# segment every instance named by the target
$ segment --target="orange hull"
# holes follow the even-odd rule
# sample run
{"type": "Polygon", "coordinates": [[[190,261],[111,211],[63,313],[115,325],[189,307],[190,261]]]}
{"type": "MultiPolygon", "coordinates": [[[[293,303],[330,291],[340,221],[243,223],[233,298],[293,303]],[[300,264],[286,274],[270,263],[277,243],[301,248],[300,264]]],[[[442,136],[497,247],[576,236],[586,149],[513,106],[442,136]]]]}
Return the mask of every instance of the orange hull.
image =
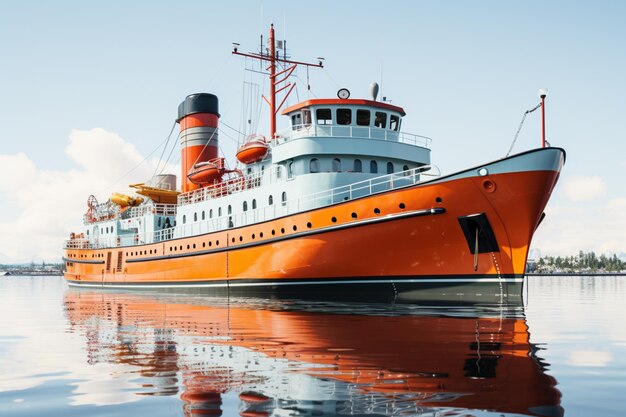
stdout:
{"type": "MultiPolygon", "coordinates": [[[[94,293],[69,291],[64,299],[71,327],[86,332],[91,348],[113,363],[145,364],[145,373],[170,374],[182,371],[184,390],[180,399],[190,403],[195,398],[231,391],[243,391],[239,398],[249,404],[289,397],[289,383],[284,383],[278,391],[263,391],[262,381],[282,376],[273,364],[275,360],[288,360],[294,368],[284,374],[296,372],[349,384],[356,401],[370,395],[387,396],[388,400],[409,401],[424,407],[456,407],[535,415],[531,409],[559,411],[560,396],[553,378],[544,374],[529,340],[528,328],[523,317],[498,317],[481,317],[466,306],[464,315],[452,317],[427,315],[411,310],[393,309],[379,315],[386,305],[339,304],[340,312],[332,312],[333,304],[324,304],[321,312],[310,312],[269,305],[255,306],[241,300],[222,304],[219,299],[206,301],[193,296],[189,301],[156,295],[146,296],[115,293],[94,293]],[[242,376],[216,351],[214,355],[221,371],[207,373],[185,364],[185,351],[185,336],[204,346],[220,345],[243,348],[258,355],[245,354],[247,360],[254,358],[260,362],[259,369],[242,376]],[[123,329],[126,348],[120,353],[109,341],[118,339],[115,329],[123,329]],[[152,342],[145,329],[151,327],[170,339],[152,342]],[[113,322],[113,326],[102,325],[93,319],[113,322]],[[149,343],[155,343],[154,353],[149,353],[149,343]],[[260,391],[245,391],[250,385],[260,391]],[[134,344],[141,345],[143,349],[133,349],[134,344]],[[177,349],[163,349],[170,344],[177,349]],[[161,357],[169,352],[174,356],[161,357]],[[104,339],[103,345],[94,345],[104,339]]],[[[312,400],[320,400],[324,394],[312,393],[312,400]]],[[[208,354],[201,363],[205,366],[212,361],[208,354]]],[[[439,307],[438,314],[447,310],[439,307]]],[[[191,358],[198,362],[197,354],[191,358]]]]}
{"type": "Polygon", "coordinates": [[[531,240],[559,174],[558,170],[544,170],[497,173],[484,176],[454,176],[312,210],[253,225],[147,245],[106,249],[67,249],[67,280],[74,284],[111,285],[206,285],[218,287],[264,286],[274,288],[281,285],[299,283],[322,283],[325,279],[334,284],[346,282],[412,284],[435,277],[450,283],[462,283],[464,276],[487,283],[508,280],[515,292],[519,291],[531,240]],[[459,218],[479,213],[485,214],[497,243],[497,249],[473,255],[474,241],[464,234],[459,218]]]}

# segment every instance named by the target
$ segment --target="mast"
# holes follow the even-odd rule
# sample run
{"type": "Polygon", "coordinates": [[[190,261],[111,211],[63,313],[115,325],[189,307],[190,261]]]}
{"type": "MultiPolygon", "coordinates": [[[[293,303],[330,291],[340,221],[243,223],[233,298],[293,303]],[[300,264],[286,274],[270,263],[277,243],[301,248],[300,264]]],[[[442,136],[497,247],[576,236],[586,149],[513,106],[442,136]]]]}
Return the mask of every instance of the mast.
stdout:
{"type": "MultiPolygon", "coordinates": [[[[243,53],[238,51],[239,44],[233,42],[233,54],[268,62],[270,67],[266,68],[270,79],[270,87],[269,98],[263,97],[270,108],[270,139],[274,139],[276,135],[276,116],[282,106],[285,102],[295,86],[295,82],[288,81],[290,77],[298,65],[323,68],[323,58],[319,58],[319,63],[310,63],[291,60],[287,59],[286,50],[283,52],[283,58],[277,57],[276,48],[275,32],[273,24],[271,24],[269,35],[269,53],[264,53],[262,49],[259,53],[243,53]],[[286,90],[285,95],[278,105],[276,99],[277,94],[286,90]],[[285,69],[277,72],[277,63],[285,64],[285,69]]],[[[286,42],[283,42],[283,48],[286,48],[286,42]]]]}

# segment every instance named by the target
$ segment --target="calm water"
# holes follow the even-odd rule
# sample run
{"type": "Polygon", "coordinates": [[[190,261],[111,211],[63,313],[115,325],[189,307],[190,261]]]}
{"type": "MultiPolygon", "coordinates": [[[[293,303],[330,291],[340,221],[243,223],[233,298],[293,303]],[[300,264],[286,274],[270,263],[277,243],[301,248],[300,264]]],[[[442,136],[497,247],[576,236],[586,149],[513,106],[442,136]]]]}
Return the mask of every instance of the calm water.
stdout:
{"type": "Polygon", "coordinates": [[[524,306],[446,306],[287,302],[69,290],[60,277],[1,277],[0,286],[0,416],[117,416],[128,415],[173,416],[207,415],[242,416],[332,416],[336,415],[461,416],[557,415],[578,416],[623,416],[626,403],[626,277],[530,277],[524,306]]]}

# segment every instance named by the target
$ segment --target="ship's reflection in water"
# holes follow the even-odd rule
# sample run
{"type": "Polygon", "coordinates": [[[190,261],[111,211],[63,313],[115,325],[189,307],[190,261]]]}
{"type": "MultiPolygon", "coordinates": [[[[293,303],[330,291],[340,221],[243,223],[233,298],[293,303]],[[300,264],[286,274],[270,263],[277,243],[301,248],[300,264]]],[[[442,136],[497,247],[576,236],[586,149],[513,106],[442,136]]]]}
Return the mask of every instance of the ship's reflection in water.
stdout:
{"type": "Polygon", "coordinates": [[[543,372],[545,367],[535,347],[531,344],[522,306],[422,305],[364,304],[206,298],[202,297],[102,292],[68,291],[64,298],[72,331],[84,336],[90,363],[132,364],[152,385],[142,384],[136,394],[179,396],[184,415],[297,416],[371,415],[476,415],[476,409],[482,415],[518,414],[540,416],[563,416],[556,380],[543,372]]]}

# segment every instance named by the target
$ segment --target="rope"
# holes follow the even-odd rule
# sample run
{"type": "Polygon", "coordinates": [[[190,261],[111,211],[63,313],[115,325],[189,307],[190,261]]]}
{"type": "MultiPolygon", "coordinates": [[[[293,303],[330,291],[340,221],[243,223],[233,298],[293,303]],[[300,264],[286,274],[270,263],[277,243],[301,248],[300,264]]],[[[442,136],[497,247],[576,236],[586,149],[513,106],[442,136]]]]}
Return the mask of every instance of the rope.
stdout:
{"type": "Polygon", "coordinates": [[[174,121],[171,129],[167,138],[166,143],[161,154],[153,175],[153,177],[156,176],[158,170],[162,160],[163,160],[163,156],[170,140],[173,132],[177,123],[178,122],[174,121]]]}
{"type": "Polygon", "coordinates": [[[524,113],[521,121],[516,133],[513,141],[506,155],[507,158],[510,154],[518,138],[520,132],[522,128],[524,122],[528,114],[529,114],[541,107],[541,103],[540,103],[532,109],[528,110],[524,113]]]}

